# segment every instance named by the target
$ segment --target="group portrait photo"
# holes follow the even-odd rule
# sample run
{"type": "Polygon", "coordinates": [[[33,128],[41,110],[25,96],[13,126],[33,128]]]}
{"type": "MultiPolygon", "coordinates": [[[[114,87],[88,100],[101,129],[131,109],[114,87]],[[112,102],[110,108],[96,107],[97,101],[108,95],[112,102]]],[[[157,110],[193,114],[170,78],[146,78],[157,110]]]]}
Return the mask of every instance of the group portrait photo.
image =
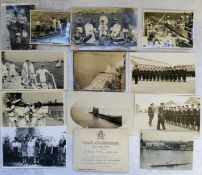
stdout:
{"type": "Polygon", "coordinates": [[[195,54],[191,53],[154,53],[156,52],[148,53],[134,53],[130,52],[131,68],[131,79],[130,84],[131,92],[136,93],[163,93],[168,94],[166,93],[179,94],[194,94],[196,86],[196,58],[195,54]]]}
{"type": "Polygon", "coordinates": [[[6,4],[2,4],[1,11],[1,25],[1,31],[2,49],[7,50],[31,50],[36,49],[36,46],[30,44],[30,11],[35,9],[36,4],[23,4],[17,3],[13,4],[5,3],[6,4]]]}
{"type": "Polygon", "coordinates": [[[3,128],[1,138],[2,142],[3,162],[3,168],[41,168],[45,167],[49,168],[60,167],[66,167],[66,127],[56,126],[58,127],[33,127],[13,128],[7,127],[9,128],[3,128]],[[50,132],[53,130],[57,130],[57,132],[50,132]]]}
{"type": "Polygon", "coordinates": [[[136,94],[135,97],[135,127],[136,133],[140,133],[141,131],[146,129],[149,130],[159,132],[165,131],[165,136],[167,131],[177,131],[188,132],[192,133],[193,137],[200,136],[200,97],[192,95],[185,95],[155,94],[157,95],[149,94],[136,94]]]}
{"type": "Polygon", "coordinates": [[[98,46],[111,47],[109,46],[116,47],[137,47],[137,9],[127,8],[73,8],[72,11],[71,34],[71,44],[83,46],[98,46]]]}
{"type": "Polygon", "coordinates": [[[19,92],[6,92],[2,93],[2,126],[5,127],[19,127],[42,126],[60,126],[64,125],[66,120],[65,121],[63,106],[64,102],[63,97],[63,92],[35,92],[37,91],[33,92],[25,91],[21,92],[17,91],[19,92]]]}
{"type": "Polygon", "coordinates": [[[70,24],[71,16],[69,12],[56,12],[52,11],[36,10],[31,10],[30,14],[31,30],[30,40],[32,44],[50,44],[69,45],[70,43],[70,24]]]}

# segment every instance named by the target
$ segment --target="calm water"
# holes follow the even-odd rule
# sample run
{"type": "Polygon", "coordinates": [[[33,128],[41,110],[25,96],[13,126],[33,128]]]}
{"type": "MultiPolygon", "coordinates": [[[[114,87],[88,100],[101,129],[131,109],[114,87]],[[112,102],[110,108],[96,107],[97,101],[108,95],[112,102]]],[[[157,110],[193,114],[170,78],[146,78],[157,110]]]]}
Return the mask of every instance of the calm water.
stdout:
{"type": "Polygon", "coordinates": [[[71,109],[71,116],[74,121],[79,125],[86,128],[115,128],[120,127],[116,124],[112,123],[109,121],[99,118],[93,117],[94,116],[88,113],[91,110],[83,109],[71,109]]]}
{"type": "MultiPolygon", "coordinates": [[[[35,71],[37,71],[40,67],[41,64],[44,64],[46,69],[54,76],[56,84],[57,84],[57,88],[62,89],[64,86],[64,65],[62,62],[61,65],[63,67],[59,68],[55,68],[55,64],[56,66],[57,62],[36,62],[34,66],[35,67],[35,71]]],[[[21,74],[22,68],[23,63],[16,62],[18,63],[14,63],[18,69],[18,70],[21,74]]],[[[49,75],[48,78],[50,78],[49,75]]],[[[52,78],[51,81],[52,83],[52,78]]]]}
{"type": "Polygon", "coordinates": [[[141,149],[140,164],[141,168],[144,169],[152,169],[171,170],[191,170],[192,168],[193,151],[180,151],[162,150],[155,150],[141,149]],[[192,164],[184,165],[169,167],[154,167],[156,168],[149,167],[152,165],[162,164],[166,164],[167,163],[190,163],[192,164]]]}

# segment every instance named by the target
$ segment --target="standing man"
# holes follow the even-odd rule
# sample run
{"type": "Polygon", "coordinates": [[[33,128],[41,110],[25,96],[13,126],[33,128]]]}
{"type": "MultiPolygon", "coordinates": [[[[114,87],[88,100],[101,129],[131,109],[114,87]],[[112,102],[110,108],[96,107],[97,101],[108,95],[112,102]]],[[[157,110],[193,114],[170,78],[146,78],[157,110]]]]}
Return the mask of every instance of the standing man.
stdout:
{"type": "Polygon", "coordinates": [[[34,89],[34,83],[35,79],[34,81],[35,77],[35,72],[34,63],[36,62],[31,61],[30,65],[29,66],[29,72],[30,82],[29,82],[34,89]]]}
{"type": "Polygon", "coordinates": [[[43,85],[47,84],[47,82],[46,73],[52,76],[52,75],[48,70],[44,68],[44,64],[41,64],[41,68],[37,70],[36,74],[36,78],[38,74],[39,76],[40,82],[42,85],[43,88],[43,85]]]}
{"type": "Polygon", "coordinates": [[[138,65],[135,65],[135,67],[132,72],[132,77],[135,81],[135,84],[138,84],[139,70],[138,65]]]}
{"type": "Polygon", "coordinates": [[[154,104],[152,102],[148,108],[149,124],[150,128],[152,126],[152,122],[154,115],[154,107],[153,109],[154,104]]]}
{"type": "Polygon", "coordinates": [[[11,78],[14,78],[16,74],[16,67],[14,63],[12,62],[14,61],[10,61],[10,74],[11,78]]]}
{"type": "Polygon", "coordinates": [[[52,26],[54,31],[56,32],[57,28],[57,21],[54,16],[52,19],[52,26]]]}
{"type": "Polygon", "coordinates": [[[163,130],[167,129],[165,128],[165,124],[164,109],[164,103],[161,103],[159,108],[158,111],[158,117],[157,130],[160,130],[160,125],[162,125],[163,130]]]}
{"type": "Polygon", "coordinates": [[[23,63],[22,74],[22,84],[24,85],[28,83],[29,71],[29,60],[27,60],[23,63]]]}

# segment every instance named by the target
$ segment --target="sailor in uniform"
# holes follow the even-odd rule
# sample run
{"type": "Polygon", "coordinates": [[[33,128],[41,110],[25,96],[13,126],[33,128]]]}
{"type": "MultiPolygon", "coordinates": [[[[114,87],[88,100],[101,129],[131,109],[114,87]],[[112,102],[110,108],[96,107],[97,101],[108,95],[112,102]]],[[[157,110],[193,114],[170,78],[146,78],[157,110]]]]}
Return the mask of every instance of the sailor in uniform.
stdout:
{"type": "Polygon", "coordinates": [[[43,67],[45,67],[44,64],[41,64],[41,68],[36,71],[36,77],[39,75],[40,82],[42,86],[43,89],[47,84],[47,81],[46,74],[49,74],[51,77],[52,75],[48,70],[43,67]]]}
{"type": "Polygon", "coordinates": [[[28,83],[29,71],[29,60],[27,60],[23,63],[22,74],[21,72],[22,76],[22,84],[25,85],[28,83]]]}
{"type": "Polygon", "coordinates": [[[108,28],[106,24],[104,24],[104,20],[102,20],[100,24],[98,29],[99,31],[99,36],[102,37],[104,36],[104,38],[107,34],[108,28]]]}

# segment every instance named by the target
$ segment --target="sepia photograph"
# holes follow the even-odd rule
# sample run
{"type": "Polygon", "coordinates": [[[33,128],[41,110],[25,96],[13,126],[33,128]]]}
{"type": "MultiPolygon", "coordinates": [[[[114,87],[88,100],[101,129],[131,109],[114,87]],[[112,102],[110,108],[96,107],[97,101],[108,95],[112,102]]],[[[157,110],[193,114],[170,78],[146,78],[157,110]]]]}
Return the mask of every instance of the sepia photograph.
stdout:
{"type": "Polygon", "coordinates": [[[66,62],[67,56],[65,52],[61,51],[1,51],[1,57],[2,89],[14,89],[18,90],[29,89],[39,90],[46,89],[64,89],[65,82],[64,81],[64,69],[66,62]]]}
{"type": "Polygon", "coordinates": [[[142,169],[157,170],[192,170],[193,162],[193,147],[194,145],[192,135],[188,132],[167,132],[165,137],[165,133],[156,133],[156,131],[149,131],[144,130],[141,134],[140,139],[140,168],[142,169]]]}
{"type": "Polygon", "coordinates": [[[9,128],[2,128],[2,138],[3,160],[3,167],[8,168],[41,168],[45,167],[47,168],[62,167],[66,167],[66,127],[37,127],[17,128],[13,128],[7,127],[9,128]],[[52,132],[53,130],[58,132],[52,132]]]}
{"type": "Polygon", "coordinates": [[[137,9],[129,8],[73,8],[72,10],[71,35],[71,44],[83,46],[103,46],[108,47],[106,46],[119,47],[137,47],[137,9]]]}
{"type": "Polygon", "coordinates": [[[31,10],[30,14],[31,28],[31,43],[34,44],[55,44],[66,45],[70,45],[70,24],[71,16],[69,12],[56,12],[52,11],[36,10],[31,10]]]}
{"type": "Polygon", "coordinates": [[[189,11],[165,11],[148,10],[144,11],[143,33],[143,38],[142,43],[144,48],[169,48],[182,49],[193,48],[193,32],[194,34],[193,21],[194,16],[193,12],[189,11]]]}
{"type": "Polygon", "coordinates": [[[36,49],[36,46],[30,45],[30,10],[34,10],[35,8],[35,4],[2,4],[1,13],[1,22],[2,26],[1,30],[2,42],[2,48],[5,50],[31,50],[36,49]]]}
{"type": "Polygon", "coordinates": [[[166,135],[167,132],[162,131],[175,131],[190,132],[193,136],[198,137],[200,136],[200,97],[196,96],[186,95],[172,95],[160,94],[156,95],[152,94],[136,94],[135,97],[135,127],[136,133],[138,133],[145,129],[162,132],[166,135]]]}
{"type": "Polygon", "coordinates": [[[191,53],[156,53],[130,53],[131,65],[131,79],[130,84],[131,92],[136,93],[163,93],[168,94],[166,93],[179,94],[195,94],[196,82],[196,71],[195,73],[196,65],[196,58],[195,54],[191,53]]]}
{"type": "Polygon", "coordinates": [[[68,92],[68,97],[67,118],[68,128],[71,133],[74,128],[82,127],[85,128],[110,128],[108,129],[117,128],[126,128],[129,134],[133,134],[134,130],[133,129],[133,125],[134,121],[133,114],[134,96],[133,94],[117,93],[116,92],[112,93],[108,92],[109,93],[91,92],[68,92]]]}
{"type": "Polygon", "coordinates": [[[74,62],[73,60],[74,65],[73,69],[74,79],[74,90],[99,91],[124,91],[125,89],[125,65],[126,53],[124,52],[92,52],[84,51],[86,52],[80,51],[82,52],[74,52],[74,62]]]}
{"type": "Polygon", "coordinates": [[[42,92],[36,92],[25,91],[21,92],[17,91],[19,92],[6,92],[2,93],[2,125],[5,127],[18,127],[41,126],[58,126],[63,125],[66,123],[66,119],[64,118],[63,101],[63,92],[54,92],[50,91],[42,92]]]}

